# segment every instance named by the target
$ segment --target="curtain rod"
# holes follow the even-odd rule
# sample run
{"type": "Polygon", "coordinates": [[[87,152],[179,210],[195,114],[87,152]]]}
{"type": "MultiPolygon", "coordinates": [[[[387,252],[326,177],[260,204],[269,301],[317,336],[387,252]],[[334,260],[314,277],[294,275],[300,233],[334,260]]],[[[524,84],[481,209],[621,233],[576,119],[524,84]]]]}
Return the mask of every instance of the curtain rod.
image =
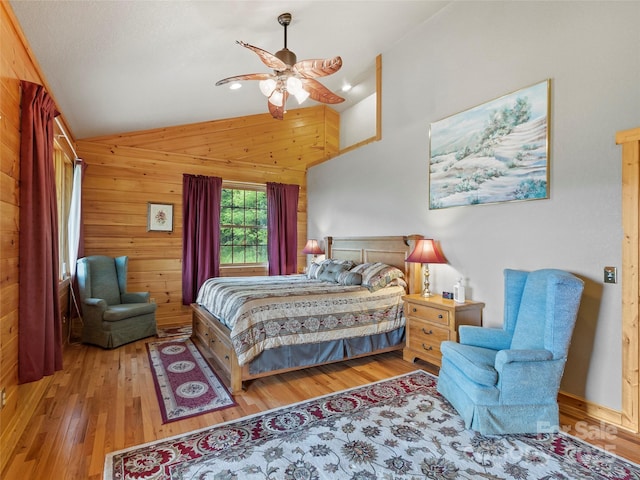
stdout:
{"type": "Polygon", "coordinates": [[[68,136],[63,126],[59,120],[58,117],[54,117],[55,120],[58,126],[62,132],[62,138],[63,136],[71,149],[75,157],[75,159],[79,159],[78,158],[77,152],[76,152],[74,147],[70,141],[68,136]]]}

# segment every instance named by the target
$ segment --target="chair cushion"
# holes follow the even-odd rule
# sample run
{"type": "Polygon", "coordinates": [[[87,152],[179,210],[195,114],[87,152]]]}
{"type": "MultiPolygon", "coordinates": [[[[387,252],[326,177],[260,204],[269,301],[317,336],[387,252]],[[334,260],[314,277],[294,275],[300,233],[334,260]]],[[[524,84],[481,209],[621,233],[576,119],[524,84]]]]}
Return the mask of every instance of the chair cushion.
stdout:
{"type": "Polygon", "coordinates": [[[441,351],[444,359],[446,358],[467,376],[471,380],[477,384],[492,387],[496,385],[498,380],[498,374],[494,367],[495,363],[496,350],[460,344],[450,341],[441,342],[441,351]]]}
{"type": "Polygon", "coordinates": [[[104,256],[92,256],[85,258],[89,266],[90,280],[91,284],[90,287],[91,297],[104,299],[108,305],[120,304],[120,292],[115,262],[112,258],[104,256]]]}
{"type": "Polygon", "coordinates": [[[548,289],[550,274],[550,270],[543,269],[529,273],[524,288],[520,304],[519,311],[510,349],[518,350],[539,349],[544,348],[545,328],[545,322],[547,318],[547,311],[548,289]]]}
{"type": "Polygon", "coordinates": [[[121,304],[108,306],[104,314],[102,320],[112,322],[130,318],[155,312],[157,305],[154,303],[133,303],[131,304],[121,304]]]}

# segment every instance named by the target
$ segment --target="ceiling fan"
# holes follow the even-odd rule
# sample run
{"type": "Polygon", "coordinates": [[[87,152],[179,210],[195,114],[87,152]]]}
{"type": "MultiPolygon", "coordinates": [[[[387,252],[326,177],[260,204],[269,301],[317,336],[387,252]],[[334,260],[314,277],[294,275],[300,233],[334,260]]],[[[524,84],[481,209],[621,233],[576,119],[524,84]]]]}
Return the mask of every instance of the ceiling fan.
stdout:
{"type": "Polygon", "coordinates": [[[284,48],[273,54],[241,41],[235,42],[255,52],[266,66],[273,69],[273,73],[257,73],[240,75],[226,78],[217,82],[216,86],[240,80],[259,80],[260,91],[268,98],[268,108],[273,118],[282,120],[286,109],[286,103],[289,96],[293,95],[301,105],[308,97],[316,101],[328,104],[342,103],[345,99],[337,95],[318,82],[315,78],[330,75],[338,71],[342,65],[342,58],[338,56],[324,60],[320,59],[304,60],[298,62],[295,54],[287,48],[287,28],[291,21],[292,17],[290,13],[284,13],[278,16],[278,23],[284,27],[284,48]]]}

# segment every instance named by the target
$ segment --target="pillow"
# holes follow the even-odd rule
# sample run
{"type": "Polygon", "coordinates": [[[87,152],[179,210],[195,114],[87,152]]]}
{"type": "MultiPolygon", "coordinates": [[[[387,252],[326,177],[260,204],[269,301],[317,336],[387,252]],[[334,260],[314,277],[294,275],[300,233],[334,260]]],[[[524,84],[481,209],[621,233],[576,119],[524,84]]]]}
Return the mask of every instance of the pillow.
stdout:
{"type": "Polygon", "coordinates": [[[393,280],[404,277],[404,273],[397,268],[380,262],[373,263],[366,263],[358,265],[351,269],[351,272],[360,273],[362,276],[362,285],[366,287],[372,292],[376,291],[386,286],[391,284],[393,280]]]}
{"type": "Polygon", "coordinates": [[[347,270],[351,269],[355,265],[355,261],[347,260],[326,259],[317,263],[318,266],[313,269],[309,268],[307,275],[309,279],[318,279],[323,270],[330,265],[335,264],[345,265],[347,270]]]}
{"type": "Polygon", "coordinates": [[[310,279],[317,279],[318,274],[321,266],[321,264],[313,262],[314,263],[311,263],[307,271],[307,278],[310,279]]]}
{"type": "Polygon", "coordinates": [[[341,285],[350,286],[357,285],[361,285],[362,281],[362,275],[359,273],[347,270],[340,273],[337,278],[337,283],[341,285]]]}
{"type": "Polygon", "coordinates": [[[352,265],[347,263],[330,262],[323,267],[318,275],[318,279],[323,281],[336,282],[338,281],[338,276],[343,272],[348,272],[352,265]]]}

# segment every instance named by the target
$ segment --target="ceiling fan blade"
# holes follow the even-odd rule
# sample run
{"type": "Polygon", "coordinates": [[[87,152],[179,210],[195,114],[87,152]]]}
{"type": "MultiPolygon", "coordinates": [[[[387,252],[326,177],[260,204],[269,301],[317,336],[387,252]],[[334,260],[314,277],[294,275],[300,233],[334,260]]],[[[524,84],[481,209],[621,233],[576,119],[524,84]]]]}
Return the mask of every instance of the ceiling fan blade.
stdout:
{"type": "Polygon", "coordinates": [[[319,59],[303,60],[295,64],[293,68],[299,75],[305,78],[312,78],[330,75],[338,71],[342,65],[342,60],[340,56],[337,56],[332,58],[323,60],[319,59]]]}
{"type": "Polygon", "coordinates": [[[321,103],[334,104],[345,102],[345,99],[337,95],[316,80],[309,78],[303,78],[301,79],[304,89],[310,94],[310,98],[321,103]]]}
{"type": "Polygon", "coordinates": [[[260,58],[263,63],[268,67],[274,70],[279,71],[286,70],[288,67],[284,62],[272,54],[262,49],[241,41],[237,41],[238,44],[255,52],[260,58]]]}
{"type": "Polygon", "coordinates": [[[247,74],[230,77],[220,80],[214,85],[219,86],[231,82],[235,81],[250,80],[264,80],[274,78],[276,77],[272,74],[268,73],[254,73],[250,74],[247,74]]]}
{"type": "Polygon", "coordinates": [[[276,106],[272,104],[272,103],[268,101],[268,107],[269,111],[274,119],[283,120],[286,106],[286,102],[289,94],[285,91],[283,94],[282,106],[276,106]]]}

